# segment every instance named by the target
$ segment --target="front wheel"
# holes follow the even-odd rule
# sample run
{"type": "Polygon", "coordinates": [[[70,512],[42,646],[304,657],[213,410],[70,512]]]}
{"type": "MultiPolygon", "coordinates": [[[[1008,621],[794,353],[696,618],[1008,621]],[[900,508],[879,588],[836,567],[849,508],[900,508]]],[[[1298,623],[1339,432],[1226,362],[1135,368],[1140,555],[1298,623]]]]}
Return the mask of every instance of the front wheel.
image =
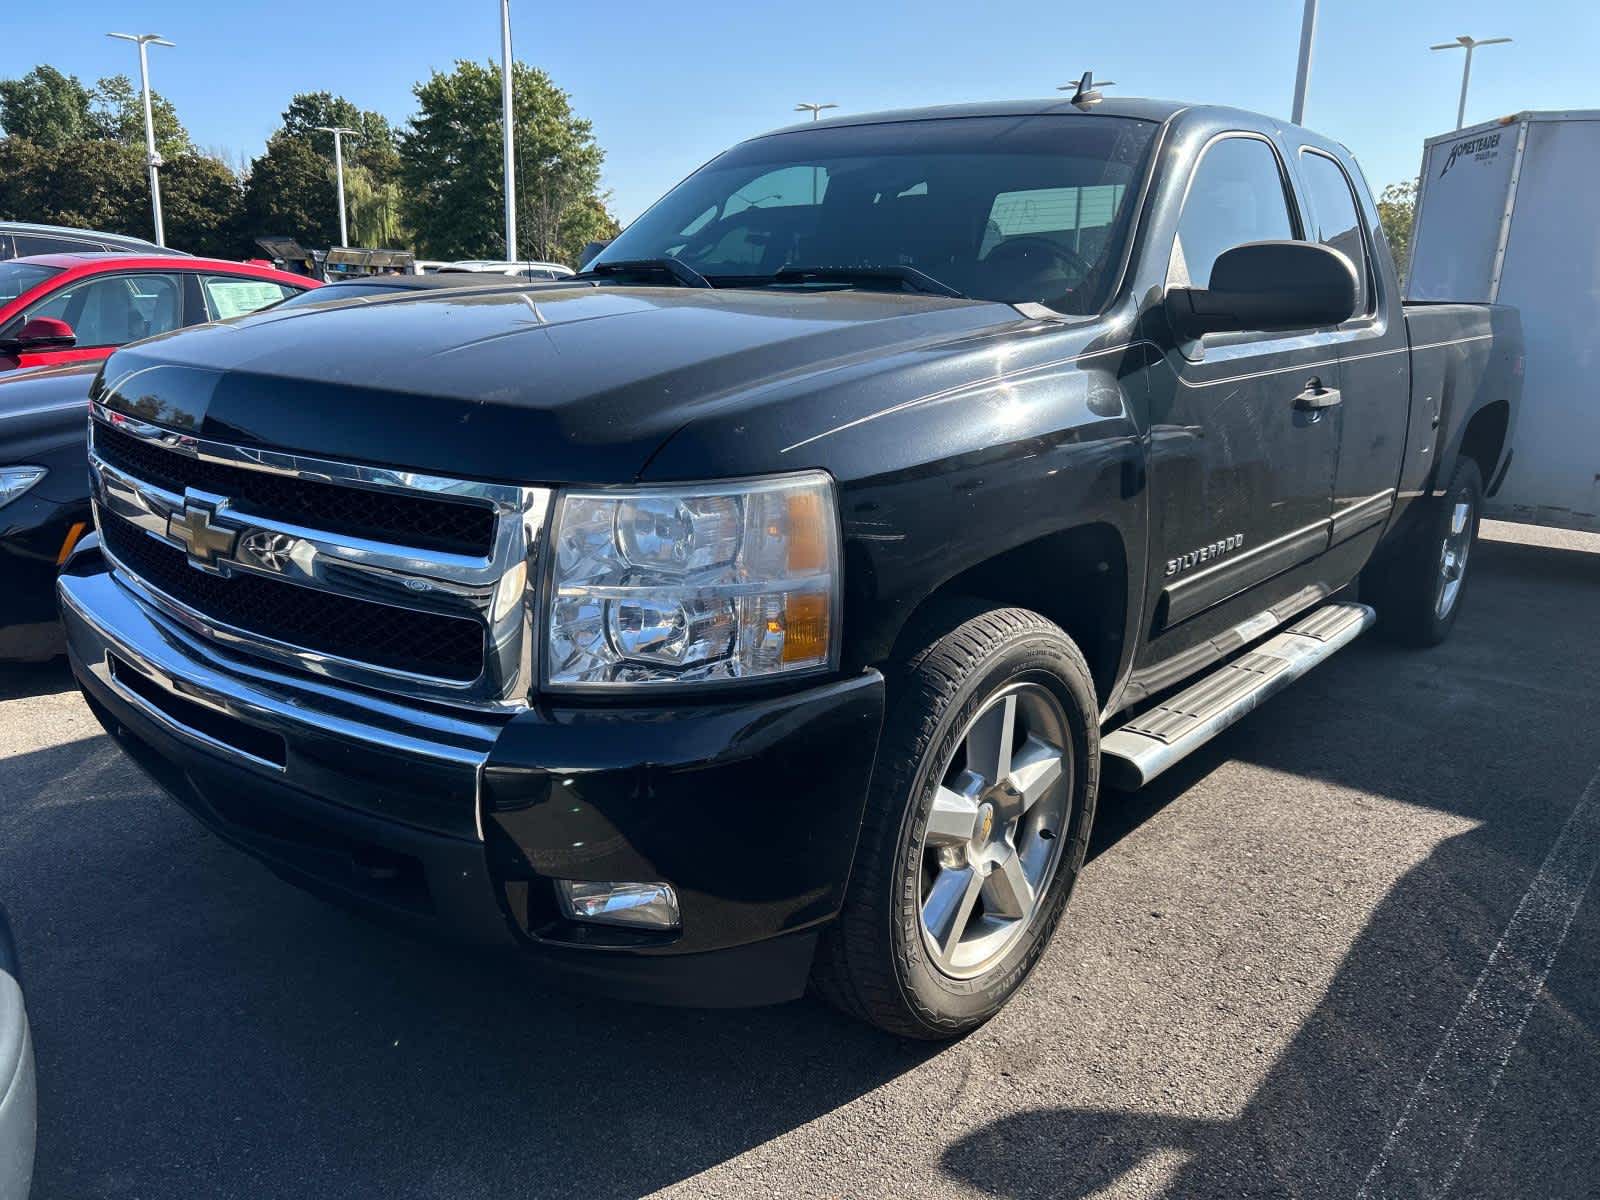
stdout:
{"type": "Polygon", "coordinates": [[[1098,787],[1098,718],[1092,679],[1077,646],[1058,627],[1033,611],[967,607],[927,623],[913,650],[890,668],[891,697],[854,873],[843,911],[819,951],[815,980],[819,992],[844,1010],[895,1034],[924,1038],[956,1037],[990,1018],[1022,983],[1049,941],[1083,863],[1098,787]]]}

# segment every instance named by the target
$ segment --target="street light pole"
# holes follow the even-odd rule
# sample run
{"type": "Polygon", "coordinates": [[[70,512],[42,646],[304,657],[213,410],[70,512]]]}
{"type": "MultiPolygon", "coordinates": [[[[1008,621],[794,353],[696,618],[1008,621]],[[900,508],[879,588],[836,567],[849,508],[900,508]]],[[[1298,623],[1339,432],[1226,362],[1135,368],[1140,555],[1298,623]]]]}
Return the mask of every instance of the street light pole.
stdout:
{"type": "Polygon", "coordinates": [[[317,131],[328,132],[333,135],[336,173],[340,237],[340,247],[348,247],[348,240],[342,154],[342,135],[360,136],[360,131],[349,127],[315,127],[317,131]]]}
{"type": "Polygon", "coordinates": [[[1305,0],[1296,81],[1292,109],[1292,122],[1297,125],[1303,123],[1304,110],[1310,75],[1318,5],[1318,0],[1305,0]]]}
{"type": "Polygon", "coordinates": [[[147,47],[151,44],[173,47],[174,43],[152,33],[137,35],[122,33],[108,33],[107,37],[134,42],[138,47],[144,115],[148,173],[153,212],[154,240],[159,245],[165,246],[158,170],[163,161],[157,151],[153,126],[152,94],[149,82],[147,47]]]}
{"type": "Polygon", "coordinates": [[[505,214],[505,255],[508,262],[518,262],[514,166],[513,75],[513,63],[510,18],[510,0],[501,0],[503,148],[505,214]]]}
{"type": "Polygon", "coordinates": [[[834,103],[806,103],[796,104],[795,112],[810,112],[814,122],[818,119],[821,111],[839,107],[834,103]]]}
{"type": "Polygon", "coordinates": [[[1507,37],[1500,37],[1485,39],[1475,39],[1469,36],[1461,35],[1451,42],[1432,45],[1430,51],[1462,49],[1466,50],[1458,107],[1456,128],[1461,129],[1464,124],[1464,116],[1469,84],[1473,53],[1476,48],[1480,46],[1509,43],[1514,39],[1507,37]]]}

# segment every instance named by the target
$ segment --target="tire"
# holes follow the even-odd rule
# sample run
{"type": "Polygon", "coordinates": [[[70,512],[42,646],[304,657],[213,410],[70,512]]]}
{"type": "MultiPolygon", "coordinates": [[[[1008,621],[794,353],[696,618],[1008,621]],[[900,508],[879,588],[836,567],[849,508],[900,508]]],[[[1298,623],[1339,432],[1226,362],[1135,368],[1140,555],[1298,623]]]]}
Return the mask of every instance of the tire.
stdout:
{"type": "Polygon", "coordinates": [[[1464,603],[1469,579],[1468,569],[1480,526],[1483,495],[1483,478],[1475,461],[1463,458],[1458,462],[1445,494],[1417,502],[1426,506],[1411,535],[1395,554],[1386,557],[1379,568],[1367,570],[1362,579],[1363,598],[1370,598],[1377,609],[1379,630],[1387,637],[1402,644],[1423,648],[1439,645],[1451,634],[1464,603]]]}
{"type": "Polygon", "coordinates": [[[837,1008],[893,1034],[922,1039],[956,1038],[989,1020],[1023,983],[1048,943],[1082,867],[1095,808],[1099,774],[1099,721],[1094,683],[1079,649],[1061,629],[1035,612],[970,603],[943,608],[902,640],[908,649],[889,665],[889,703],[853,873],[840,917],[824,934],[813,972],[814,989],[837,1008]]]}

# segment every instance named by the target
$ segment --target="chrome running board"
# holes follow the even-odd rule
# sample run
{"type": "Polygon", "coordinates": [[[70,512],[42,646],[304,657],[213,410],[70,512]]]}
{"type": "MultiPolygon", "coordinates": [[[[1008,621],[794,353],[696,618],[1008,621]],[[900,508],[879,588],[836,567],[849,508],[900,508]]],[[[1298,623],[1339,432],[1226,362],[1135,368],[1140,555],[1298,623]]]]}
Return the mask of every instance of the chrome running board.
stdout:
{"type": "Polygon", "coordinates": [[[1371,627],[1377,617],[1373,609],[1361,604],[1342,602],[1322,606],[1295,624],[1102,738],[1101,746],[1105,781],[1113,787],[1130,790],[1143,786],[1240,719],[1371,627]]]}

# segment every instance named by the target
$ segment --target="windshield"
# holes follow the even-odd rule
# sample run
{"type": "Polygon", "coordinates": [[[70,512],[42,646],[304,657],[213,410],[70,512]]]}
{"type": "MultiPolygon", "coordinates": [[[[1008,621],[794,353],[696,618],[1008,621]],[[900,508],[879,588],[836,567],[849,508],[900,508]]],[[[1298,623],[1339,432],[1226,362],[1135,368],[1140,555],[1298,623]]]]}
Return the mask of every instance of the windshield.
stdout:
{"type": "Polygon", "coordinates": [[[927,120],[809,130],[767,136],[738,146],[690,176],[624,231],[590,266],[674,258],[717,286],[900,286],[891,270],[880,279],[773,279],[784,267],[822,268],[911,268],[969,297],[1012,303],[1037,302],[1071,315],[1099,312],[1116,280],[1145,158],[1157,126],[1125,118],[1040,115],[927,120]]]}
{"type": "Polygon", "coordinates": [[[14,261],[0,262],[0,304],[8,303],[39,284],[60,272],[58,268],[14,261]]]}

